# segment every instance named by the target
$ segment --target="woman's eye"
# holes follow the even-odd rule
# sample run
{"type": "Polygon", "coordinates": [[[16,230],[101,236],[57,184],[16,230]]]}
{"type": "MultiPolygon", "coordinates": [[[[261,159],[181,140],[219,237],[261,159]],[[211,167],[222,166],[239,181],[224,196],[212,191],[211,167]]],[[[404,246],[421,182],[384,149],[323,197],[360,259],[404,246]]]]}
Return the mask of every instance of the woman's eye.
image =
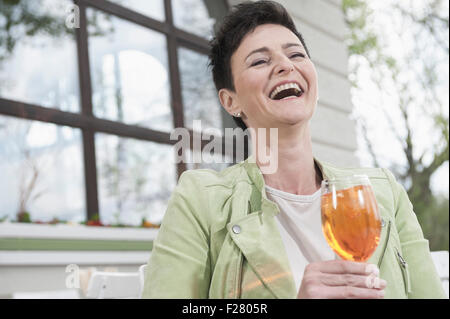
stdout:
{"type": "Polygon", "coordinates": [[[252,66],[256,66],[262,64],[266,62],[265,60],[259,60],[250,65],[252,66]]]}
{"type": "Polygon", "coordinates": [[[304,58],[305,56],[305,54],[301,53],[296,53],[292,55],[291,58],[301,57],[304,58]]]}

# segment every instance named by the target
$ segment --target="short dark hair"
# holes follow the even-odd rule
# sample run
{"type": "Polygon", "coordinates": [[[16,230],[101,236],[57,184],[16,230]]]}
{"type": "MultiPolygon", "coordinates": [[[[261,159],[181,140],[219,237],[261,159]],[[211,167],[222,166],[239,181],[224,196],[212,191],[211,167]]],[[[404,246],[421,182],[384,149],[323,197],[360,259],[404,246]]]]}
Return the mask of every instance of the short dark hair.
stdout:
{"type": "MultiPolygon", "coordinates": [[[[210,61],[209,65],[212,69],[213,78],[217,91],[223,88],[229,89],[234,92],[235,90],[231,67],[231,56],[236,51],[244,37],[260,25],[265,24],[279,24],[289,29],[298,37],[306,51],[308,57],[310,56],[302,35],[298,32],[292,19],[284,7],[279,3],[272,1],[263,0],[258,2],[247,1],[234,6],[224,19],[214,38],[210,42],[211,49],[209,57],[210,61]]],[[[247,128],[241,117],[233,117],[235,123],[241,128],[245,130],[247,128]]]]}

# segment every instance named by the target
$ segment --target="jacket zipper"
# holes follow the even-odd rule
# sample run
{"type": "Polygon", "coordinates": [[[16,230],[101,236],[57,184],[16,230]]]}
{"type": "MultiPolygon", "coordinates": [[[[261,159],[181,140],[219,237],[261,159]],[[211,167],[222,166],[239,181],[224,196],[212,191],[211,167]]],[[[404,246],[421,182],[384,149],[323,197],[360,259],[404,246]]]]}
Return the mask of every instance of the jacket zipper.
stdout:
{"type": "Polygon", "coordinates": [[[411,288],[408,266],[407,262],[404,259],[397,248],[395,248],[398,261],[401,267],[403,277],[405,286],[405,291],[408,295],[411,291],[411,288]]]}
{"type": "Polygon", "coordinates": [[[236,294],[235,295],[235,299],[240,299],[241,297],[242,292],[241,291],[241,284],[243,268],[243,255],[244,254],[240,253],[237,264],[237,272],[235,286],[235,290],[236,294]]]}
{"type": "Polygon", "coordinates": [[[391,221],[389,219],[388,225],[386,239],[381,256],[378,263],[378,268],[380,268],[380,266],[384,257],[388,244],[390,236],[391,225],[391,221]]]}

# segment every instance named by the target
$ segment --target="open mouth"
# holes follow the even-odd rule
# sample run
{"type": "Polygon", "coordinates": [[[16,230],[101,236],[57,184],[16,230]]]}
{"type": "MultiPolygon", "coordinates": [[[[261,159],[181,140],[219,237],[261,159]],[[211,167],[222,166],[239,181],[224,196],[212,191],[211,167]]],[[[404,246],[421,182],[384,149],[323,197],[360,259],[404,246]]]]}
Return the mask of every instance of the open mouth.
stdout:
{"type": "Polygon", "coordinates": [[[273,100],[281,100],[291,98],[299,97],[303,94],[303,90],[301,89],[297,83],[288,83],[276,87],[270,94],[269,97],[273,100]]]}

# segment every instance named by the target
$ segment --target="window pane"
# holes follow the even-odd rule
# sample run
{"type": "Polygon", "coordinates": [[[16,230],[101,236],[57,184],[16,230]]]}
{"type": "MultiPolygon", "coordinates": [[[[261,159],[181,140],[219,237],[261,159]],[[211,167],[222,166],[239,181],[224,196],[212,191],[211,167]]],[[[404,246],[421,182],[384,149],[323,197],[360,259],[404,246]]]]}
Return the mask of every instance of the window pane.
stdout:
{"type": "Polygon", "coordinates": [[[181,78],[182,94],[184,109],[185,126],[193,129],[193,120],[201,120],[202,129],[209,127],[216,128],[222,130],[221,108],[210,70],[208,68],[208,57],[188,49],[183,48],[179,48],[178,53],[181,78]]]}
{"type": "Polygon", "coordinates": [[[173,146],[141,141],[104,134],[96,134],[97,171],[99,184],[99,194],[100,216],[103,223],[110,224],[116,224],[139,225],[143,218],[153,223],[159,224],[166,209],[168,200],[176,182],[176,166],[174,162],[175,156],[173,146]]]}
{"type": "Polygon", "coordinates": [[[206,6],[204,0],[172,0],[173,13],[174,17],[174,24],[179,28],[197,35],[208,39],[212,38],[213,34],[213,27],[216,19],[210,17],[206,6]]]}
{"type": "Polygon", "coordinates": [[[92,17],[96,14],[99,25],[106,26],[110,29],[107,37],[89,36],[89,50],[93,95],[94,114],[98,117],[146,127],[163,131],[170,131],[173,126],[169,97],[169,85],[166,42],[165,36],[161,34],[89,8],[87,16],[92,17]]]}
{"type": "Polygon", "coordinates": [[[28,212],[33,221],[49,221],[55,218],[62,220],[79,222],[85,220],[85,205],[83,163],[81,147],[81,135],[79,130],[52,124],[0,116],[0,218],[7,217],[11,220],[16,220],[18,212],[28,212]]]}
{"type": "Polygon", "coordinates": [[[152,0],[148,1],[136,0],[108,0],[118,4],[129,9],[148,16],[161,21],[165,20],[164,7],[163,0],[152,0]]]}
{"type": "Polygon", "coordinates": [[[41,1],[0,1],[0,96],[6,98],[47,107],[54,107],[66,111],[79,112],[79,91],[76,47],[73,29],[66,28],[65,23],[68,6],[73,2],[66,0],[43,0],[41,1]]]}

